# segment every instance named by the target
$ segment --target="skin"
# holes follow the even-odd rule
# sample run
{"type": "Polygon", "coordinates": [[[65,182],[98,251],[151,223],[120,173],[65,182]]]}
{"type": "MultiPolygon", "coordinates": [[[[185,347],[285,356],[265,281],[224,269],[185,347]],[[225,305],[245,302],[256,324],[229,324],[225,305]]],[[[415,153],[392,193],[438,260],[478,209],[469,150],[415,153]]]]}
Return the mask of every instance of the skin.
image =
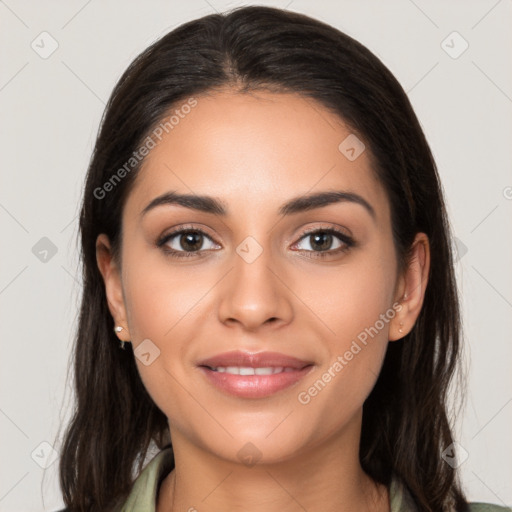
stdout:
{"type": "MultiPolygon", "coordinates": [[[[408,269],[399,274],[391,230],[390,207],[385,190],[373,174],[368,149],[351,162],[337,148],[351,132],[339,118],[314,101],[295,94],[258,93],[249,95],[227,89],[196,97],[198,104],[149,153],[123,210],[122,268],[111,256],[109,240],[103,233],[97,239],[97,261],[104,280],[110,310],[116,324],[124,327],[118,338],[132,342],[134,351],[145,338],[158,347],[160,354],[148,367],[135,358],[142,380],[153,400],[167,416],[177,466],[163,481],[158,495],[156,512],[199,510],[309,512],[351,510],[389,511],[388,489],[375,483],[361,468],[358,456],[363,403],[375,384],[389,342],[402,339],[413,327],[423,302],[430,260],[428,238],[422,232],[417,235],[408,269]],[[196,366],[198,360],[235,349],[253,352],[275,351],[314,362],[313,370],[295,385],[266,398],[252,399],[229,396],[211,385],[196,366]],[[297,401],[298,394],[312,386],[349,348],[356,337],[399,301],[402,308],[307,405],[297,401]],[[375,220],[360,204],[341,202],[286,216],[278,215],[279,206],[291,199],[311,192],[346,190],[361,195],[375,210],[375,220]],[[161,235],[190,224],[208,233],[200,245],[203,254],[181,259],[169,257],[155,244],[161,235]],[[141,211],[158,195],[170,191],[213,196],[222,200],[229,212],[225,217],[170,204],[157,207],[141,218],[141,211]],[[334,252],[345,243],[333,237],[326,259],[320,259],[311,236],[302,236],[310,228],[337,228],[355,239],[356,245],[344,252],[334,252]],[[237,254],[236,248],[250,235],[261,246],[262,254],[250,264],[237,254]],[[262,455],[256,466],[246,466],[236,454],[250,441],[262,455]]],[[[184,251],[179,235],[166,243],[166,248],[184,251]]]]}

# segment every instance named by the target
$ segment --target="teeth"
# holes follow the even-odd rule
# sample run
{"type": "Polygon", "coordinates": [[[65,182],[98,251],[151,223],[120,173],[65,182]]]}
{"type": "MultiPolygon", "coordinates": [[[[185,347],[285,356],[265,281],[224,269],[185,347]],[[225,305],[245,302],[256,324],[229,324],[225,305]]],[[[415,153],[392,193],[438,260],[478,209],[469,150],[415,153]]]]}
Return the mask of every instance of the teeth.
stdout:
{"type": "Polygon", "coordinates": [[[258,368],[246,367],[231,367],[215,367],[210,369],[222,373],[227,373],[237,375],[270,375],[278,373],[295,371],[295,368],[285,367],[262,367],[258,368]]]}
{"type": "Polygon", "coordinates": [[[265,367],[263,368],[256,368],[254,369],[254,373],[257,375],[270,375],[274,373],[274,369],[270,367],[265,367]]]}

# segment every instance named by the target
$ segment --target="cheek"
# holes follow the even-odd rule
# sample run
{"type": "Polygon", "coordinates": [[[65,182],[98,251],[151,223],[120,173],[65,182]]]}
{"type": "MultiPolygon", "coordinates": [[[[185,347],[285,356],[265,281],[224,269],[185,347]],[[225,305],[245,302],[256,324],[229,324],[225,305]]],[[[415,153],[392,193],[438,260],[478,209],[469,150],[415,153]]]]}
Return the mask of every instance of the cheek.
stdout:
{"type": "Polygon", "coordinates": [[[173,419],[187,418],[197,406],[189,397],[183,387],[190,378],[190,369],[183,362],[190,359],[188,352],[201,323],[197,317],[203,313],[202,299],[216,282],[207,275],[192,275],[166,263],[165,258],[139,255],[134,250],[125,260],[123,281],[124,286],[129,328],[135,353],[135,361],[143,383],[149,394],[158,407],[167,414],[171,411],[173,419]],[[142,352],[149,353],[149,357],[142,357],[142,352]]]}
{"type": "Polygon", "coordinates": [[[301,292],[307,296],[304,302],[315,305],[315,321],[326,334],[324,338],[327,349],[327,357],[323,360],[321,368],[311,376],[297,392],[297,401],[312,417],[323,417],[326,431],[334,430],[347,421],[360,408],[375,385],[387,349],[389,326],[396,313],[391,303],[395,276],[393,270],[394,261],[392,257],[388,258],[377,257],[378,250],[353,259],[350,264],[342,265],[334,272],[317,273],[314,287],[304,288],[301,292]]]}
{"type": "Polygon", "coordinates": [[[296,272],[291,287],[299,298],[298,307],[303,308],[301,302],[307,306],[304,312],[311,322],[317,324],[319,330],[336,350],[342,350],[347,343],[376,324],[382,338],[387,338],[389,322],[383,323],[379,320],[383,314],[394,315],[394,311],[388,312],[391,305],[394,286],[393,260],[374,257],[372,253],[360,253],[337,267],[311,267],[307,273],[302,269],[296,272]]]}
{"type": "Polygon", "coordinates": [[[298,415],[302,418],[302,427],[304,431],[316,431],[323,437],[327,437],[340,431],[345,426],[358,418],[366,399],[372,390],[377,379],[384,356],[387,344],[374,340],[372,345],[365,346],[360,343],[356,343],[338,355],[325,367],[316,374],[316,378],[312,379],[298,390],[296,406],[300,411],[298,415]]]}
{"type": "Polygon", "coordinates": [[[360,410],[375,384],[381,369],[388,344],[389,323],[396,313],[394,309],[385,307],[385,293],[379,294],[374,290],[367,298],[352,298],[344,308],[342,302],[329,320],[336,332],[336,336],[330,336],[326,341],[328,355],[321,366],[300,388],[296,394],[297,403],[304,408],[304,414],[309,418],[322,418],[322,429],[325,435],[335,431],[348,422],[360,410]]]}
{"type": "Polygon", "coordinates": [[[177,265],[173,265],[155,250],[140,252],[140,258],[134,252],[126,263],[127,274],[122,278],[125,285],[126,300],[130,331],[135,340],[135,345],[146,338],[153,340],[162,349],[178,339],[176,332],[182,328],[183,321],[194,315],[195,310],[202,298],[214,284],[214,279],[210,279],[208,274],[191,271],[191,266],[184,270],[177,265]]]}

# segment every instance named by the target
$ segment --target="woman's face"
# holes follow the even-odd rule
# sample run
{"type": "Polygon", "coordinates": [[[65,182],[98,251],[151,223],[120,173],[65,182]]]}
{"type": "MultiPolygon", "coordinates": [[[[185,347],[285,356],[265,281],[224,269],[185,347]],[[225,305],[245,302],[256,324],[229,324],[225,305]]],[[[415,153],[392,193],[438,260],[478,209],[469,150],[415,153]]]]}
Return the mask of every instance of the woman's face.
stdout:
{"type": "MultiPolygon", "coordinates": [[[[421,281],[398,276],[387,195],[371,170],[368,152],[338,118],[314,101],[297,95],[265,93],[246,95],[228,91],[197,97],[194,108],[185,108],[148,155],[123,210],[122,272],[112,264],[110,274],[103,269],[111,310],[117,324],[124,325],[134,348],[139,373],[152,399],[168,418],[173,442],[178,438],[227,460],[286,460],[340,434],[356,439],[359,434],[362,405],[376,382],[389,340],[402,338],[412,327],[422,299],[421,281]],[[189,196],[188,203],[159,202],[148,208],[155,199],[170,193],[189,196]],[[415,309],[397,304],[405,292],[420,293],[415,309]],[[213,361],[206,360],[237,350],[242,356],[213,361]],[[316,195],[328,193],[350,194],[328,201],[316,195]],[[406,323],[399,335],[399,322],[406,323]],[[250,359],[256,353],[263,359],[250,359]]],[[[98,241],[109,243],[103,234],[98,241]]]]}

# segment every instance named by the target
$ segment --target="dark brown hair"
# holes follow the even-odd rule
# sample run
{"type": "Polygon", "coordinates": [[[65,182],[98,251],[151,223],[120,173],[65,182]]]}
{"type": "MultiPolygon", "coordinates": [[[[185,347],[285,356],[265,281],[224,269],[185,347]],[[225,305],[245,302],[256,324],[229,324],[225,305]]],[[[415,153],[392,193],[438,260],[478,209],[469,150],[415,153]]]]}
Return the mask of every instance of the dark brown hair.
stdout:
{"type": "Polygon", "coordinates": [[[447,412],[448,389],[460,355],[461,329],[450,234],[441,187],[433,156],[405,91],[381,61],[360,43],[329,25],[302,15],[273,8],[250,6],[208,16],[183,24],[154,43],[135,59],[117,83],[108,102],[87,174],[80,217],[83,294],[73,354],[76,403],[64,437],[60,463],[60,482],[66,506],[73,512],[110,511],[125,500],[153,442],[160,449],[170,444],[167,419],[148,394],[139,375],[131,348],[120,351],[107,304],[104,283],[96,263],[95,241],[100,232],[107,234],[120,265],[122,210],[141,164],[137,165],[101,199],[97,192],[131,157],[151,131],[177,106],[191,97],[229,86],[242,93],[259,90],[302,94],[338,115],[365,143],[372,158],[373,169],[388,196],[392,214],[393,237],[400,271],[404,269],[416,232],[428,234],[431,251],[431,267],[422,310],[412,331],[401,341],[389,344],[380,376],[364,405],[360,452],[361,467],[376,481],[389,486],[392,473],[402,479],[421,511],[446,511],[451,503],[458,512],[468,510],[456,470],[442,460],[441,453],[453,440],[447,412]]]}

